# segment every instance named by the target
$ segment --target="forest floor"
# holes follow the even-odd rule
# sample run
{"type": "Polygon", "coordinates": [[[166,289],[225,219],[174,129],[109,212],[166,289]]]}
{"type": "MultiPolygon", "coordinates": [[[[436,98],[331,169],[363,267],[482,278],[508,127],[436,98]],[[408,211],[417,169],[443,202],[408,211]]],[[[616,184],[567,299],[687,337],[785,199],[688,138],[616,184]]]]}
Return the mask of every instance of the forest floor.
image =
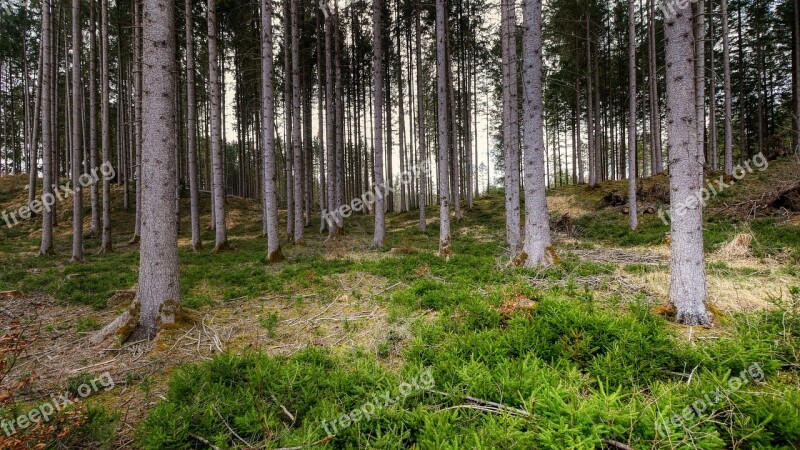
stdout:
{"type": "MultiPolygon", "coordinates": [[[[771,161],[768,171],[752,173],[709,200],[704,227],[709,296],[715,320],[712,327],[684,327],[672,323],[666,303],[669,283],[669,230],[656,213],[669,199],[666,176],[641,179],[640,196],[643,211],[638,232],[630,232],[624,212],[626,182],[606,182],[595,188],[568,186],[551,190],[548,199],[559,262],[551,268],[532,270],[512,266],[504,241],[503,193],[493,192],[478,199],[453,228],[453,257],[447,263],[436,256],[439,226],[432,213],[427,233],[418,232],[418,212],[388,214],[386,249],[371,251],[372,217],[352,217],[341,239],[327,243],[315,224],[306,229],[306,246],[284,245],[285,263],[266,264],[259,202],[233,198],[227,207],[231,250],[215,255],[209,249],[214,233],[204,225],[205,250],[195,253],[188,250],[188,217],[183,219],[180,248],[184,314],[178,324],[162,332],[154,342],[90,344],[88,338],[128,306],[136,291],[138,248],[126,242],[132,234],[133,212],[122,209],[122,191],[117,188],[112,218],[115,253],[99,255],[97,240],[86,240],[86,263],[70,263],[71,203],[59,203],[55,258],[36,257],[40,232],[36,220],[0,229],[0,323],[5,330],[18,322],[31,340],[0,383],[0,400],[19,378],[34,377],[4,406],[0,401],[0,420],[19,416],[61,392],[78,396],[77,387],[103,373],[111,377],[115,388],[95,393],[77,406],[85,420],[56,439],[55,448],[462,448],[800,448],[800,223],[797,160],[771,161]],[[675,419],[724,384],[724,397],[675,419]],[[733,389],[731,378],[746,380],[746,387],[733,389]],[[387,391],[395,397],[393,402],[377,401],[387,391]],[[396,392],[413,379],[412,392],[396,392]]],[[[27,201],[23,177],[0,177],[0,210],[14,210],[27,201]]]]}

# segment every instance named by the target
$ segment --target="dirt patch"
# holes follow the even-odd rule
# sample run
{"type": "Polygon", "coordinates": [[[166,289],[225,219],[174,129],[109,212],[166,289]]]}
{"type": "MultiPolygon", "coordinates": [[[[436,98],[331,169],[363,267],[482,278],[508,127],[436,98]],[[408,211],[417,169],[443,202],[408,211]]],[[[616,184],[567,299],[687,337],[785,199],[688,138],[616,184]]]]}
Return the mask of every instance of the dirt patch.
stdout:
{"type": "Polygon", "coordinates": [[[114,310],[128,306],[130,295],[126,290],[113,302],[119,306],[98,312],[84,306],[62,305],[49,296],[9,294],[0,299],[0,325],[5,329],[12,319],[25,324],[38,338],[19,359],[9,376],[0,388],[27,374],[35,374],[36,378],[19,401],[36,403],[65,390],[69,380],[77,377],[96,376],[108,372],[116,386],[115,390],[89,398],[88,402],[97,402],[109,410],[123,412],[122,421],[116,444],[117,448],[128,448],[132,443],[132,433],[136,426],[164,395],[170,371],[182,364],[208,360],[222,352],[241,352],[256,349],[269,355],[291,355],[309,346],[344,348],[360,347],[374,353],[387,342],[391,344],[387,364],[391,366],[410,334],[410,324],[417,316],[390,323],[385,307],[377,302],[377,297],[401,286],[367,274],[349,273],[331,277],[330,283],[339,287],[325,294],[310,292],[238,300],[198,311],[187,310],[188,321],[164,331],[152,342],[131,342],[121,345],[109,342],[96,346],[90,344],[89,339],[94,329],[113,320],[119,312],[114,310]],[[147,380],[147,388],[142,388],[142,380],[147,380]]]}

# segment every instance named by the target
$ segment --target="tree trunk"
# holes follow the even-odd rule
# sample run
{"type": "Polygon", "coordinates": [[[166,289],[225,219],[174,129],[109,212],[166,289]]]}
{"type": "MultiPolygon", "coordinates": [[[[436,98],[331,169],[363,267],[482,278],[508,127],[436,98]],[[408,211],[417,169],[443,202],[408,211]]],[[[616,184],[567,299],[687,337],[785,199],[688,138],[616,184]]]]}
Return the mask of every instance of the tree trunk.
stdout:
{"type": "Polygon", "coordinates": [[[421,44],[421,32],[420,19],[421,9],[420,0],[416,0],[415,18],[416,61],[418,117],[418,141],[419,161],[421,169],[419,173],[419,192],[418,198],[420,218],[419,221],[419,227],[421,232],[425,233],[427,228],[426,205],[428,165],[426,133],[426,126],[424,102],[424,86],[422,70],[421,44]]]}
{"type": "Polygon", "coordinates": [[[334,74],[333,35],[334,29],[333,18],[327,17],[325,25],[326,85],[326,130],[327,146],[326,150],[327,178],[327,214],[323,215],[327,220],[329,239],[337,237],[341,232],[343,222],[335,212],[339,206],[336,194],[336,122],[335,118],[336,112],[334,97],[335,83],[334,74]]]}
{"type": "Polygon", "coordinates": [[[800,72],[800,0],[794,0],[794,26],[795,30],[794,37],[794,46],[796,58],[797,61],[794,75],[795,89],[797,93],[797,97],[795,100],[795,104],[796,142],[795,154],[800,158],[800,72]]]}
{"type": "Polygon", "coordinates": [[[41,114],[43,158],[43,192],[42,199],[45,204],[42,210],[43,217],[42,226],[42,236],[39,255],[46,256],[54,255],[53,236],[53,210],[46,204],[55,202],[51,182],[54,178],[53,141],[52,111],[53,101],[52,93],[53,77],[52,18],[52,0],[45,0],[42,4],[42,62],[41,79],[42,86],[41,91],[42,103],[41,114]]]}
{"type": "Polygon", "coordinates": [[[674,16],[665,19],[665,27],[667,70],[667,105],[671,202],[671,228],[672,242],[670,299],[677,309],[677,322],[688,325],[709,324],[709,317],[706,304],[706,287],[702,225],[702,208],[703,158],[699,152],[694,90],[694,80],[685,74],[693,73],[692,58],[688,56],[693,54],[692,13],[690,5],[678,10],[674,16]]]}
{"type": "MultiPolygon", "coordinates": [[[[110,95],[109,50],[108,17],[108,0],[101,0],[101,119],[101,129],[102,136],[101,143],[103,164],[111,164],[110,95]]],[[[100,253],[112,253],[110,212],[111,208],[111,192],[110,185],[111,181],[109,177],[103,177],[102,199],[103,221],[100,253]]]]}
{"type": "Polygon", "coordinates": [[[695,4],[694,25],[694,43],[695,101],[697,136],[698,153],[703,161],[705,161],[705,129],[706,125],[705,112],[705,40],[706,36],[705,17],[705,0],[698,0],[695,4]]]}
{"type": "Polygon", "coordinates": [[[180,307],[180,291],[175,202],[175,185],[177,181],[177,167],[172,163],[176,141],[174,91],[176,74],[174,20],[174,4],[165,0],[144,0],[143,23],[143,84],[146,88],[143,93],[142,198],[142,238],[140,248],[139,282],[137,295],[140,311],[137,330],[133,334],[133,339],[152,338],[160,326],[173,323],[180,307]]]}
{"type": "MultiPolygon", "coordinates": [[[[38,178],[38,147],[39,127],[42,111],[42,78],[44,73],[43,66],[42,50],[44,43],[44,34],[41,39],[38,60],[38,73],[34,103],[34,110],[31,129],[29,162],[28,197],[28,205],[31,205],[35,198],[38,178]]],[[[43,3],[43,6],[47,5],[43,3]]]]}
{"type": "Polygon", "coordinates": [[[501,0],[501,31],[503,86],[503,130],[504,152],[504,176],[507,244],[512,255],[516,254],[521,244],[520,227],[519,170],[519,148],[517,100],[516,26],[515,0],[501,0]]]}
{"type": "Polygon", "coordinates": [[[227,239],[225,201],[223,169],[224,162],[221,138],[221,131],[222,127],[221,118],[222,111],[217,27],[216,8],[216,0],[208,0],[208,45],[209,75],[210,115],[212,170],[212,194],[214,198],[215,220],[215,253],[225,250],[227,246],[227,239]]]}
{"type": "MultiPolygon", "coordinates": [[[[95,10],[96,12],[96,0],[90,0],[90,21],[89,26],[90,30],[89,35],[90,42],[89,49],[89,125],[89,151],[90,167],[94,168],[98,167],[97,129],[97,91],[96,82],[97,78],[96,55],[97,52],[96,47],[97,35],[95,10]]],[[[92,182],[91,187],[91,218],[90,237],[95,238],[100,237],[101,229],[100,199],[98,182],[92,182]]]]}
{"type": "Polygon", "coordinates": [[[543,114],[542,57],[542,21],[541,0],[523,0],[524,14],[523,59],[524,131],[525,210],[525,233],[524,252],[522,260],[525,267],[533,267],[552,264],[554,254],[552,246],[547,208],[544,167],[544,154],[545,150],[543,114]]]}
{"type": "Polygon", "coordinates": [[[195,66],[192,5],[192,1],[186,0],[184,13],[186,44],[185,42],[187,79],[187,144],[190,197],[191,231],[192,235],[191,242],[192,251],[199,251],[202,247],[200,224],[200,217],[197,152],[197,112],[196,101],[195,66]]]}
{"type": "Polygon", "coordinates": [[[294,223],[293,232],[294,230],[293,240],[296,245],[304,245],[304,230],[305,226],[303,202],[303,160],[302,155],[301,100],[302,88],[300,80],[300,36],[298,20],[297,0],[291,0],[291,24],[292,30],[291,34],[292,80],[292,119],[293,123],[292,132],[293,165],[294,223]]]}
{"type": "Polygon", "coordinates": [[[73,232],[72,261],[82,261],[84,257],[83,242],[83,196],[81,182],[83,154],[81,116],[82,104],[81,62],[82,46],[81,13],[81,0],[72,0],[72,100],[71,104],[73,125],[71,130],[72,148],[71,167],[72,183],[75,194],[73,196],[73,232]]]}
{"type": "Polygon", "coordinates": [[[656,31],[655,23],[656,19],[653,0],[648,0],[649,14],[648,41],[649,50],[648,54],[650,119],[651,137],[651,151],[652,155],[651,159],[652,173],[655,175],[663,172],[663,158],[661,134],[662,129],[660,112],[658,88],[657,54],[656,31]]]}
{"type": "Polygon", "coordinates": [[[261,0],[261,17],[262,31],[261,42],[262,52],[261,56],[262,60],[262,151],[263,177],[264,217],[266,225],[267,249],[268,260],[273,263],[284,260],[281,250],[279,238],[278,210],[276,193],[275,130],[274,94],[272,77],[274,72],[273,57],[272,2],[268,0],[261,0]]]}
{"type": "MultiPolygon", "coordinates": [[[[142,145],[143,140],[142,131],[142,108],[143,88],[142,81],[143,77],[142,68],[142,17],[140,1],[134,0],[134,16],[136,25],[134,28],[134,85],[135,97],[134,114],[135,118],[134,123],[134,144],[135,154],[133,175],[135,179],[136,193],[136,214],[134,235],[132,236],[131,243],[137,243],[140,241],[141,229],[141,210],[140,205],[142,201],[141,189],[142,169],[142,145]]],[[[128,175],[125,176],[127,182],[128,175]]]]}
{"type": "Polygon", "coordinates": [[[731,79],[730,56],[730,47],[729,26],[727,0],[721,0],[722,31],[723,45],[723,60],[725,109],[724,110],[724,133],[725,137],[724,152],[724,171],[727,176],[731,176],[733,171],[733,154],[732,156],[733,142],[732,113],[732,94],[731,79]]]}
{"type": "Polygon", "coordinates": [[[447,11],[447,0],[436,0],[437,74],[438,126],[439,124],[438,175],[440,211],[440,223],[439,256],[448,260],[452,253],[450,241],[450,225],[449,202],[450,195],[448,169],[449,171],[449,139],[447,115],[448,102],[447,81],[446,35],[445,26],[447,11]]]}
{"type": "Polygon", "coordinates": [[[636,157],[637,153],[636,132],[637,109],[636,88],[636,31],[634,2],[630,1],[628,7],[628,23],[629,71],[629,108],[628,141],[628,173],[629,189],[628,193],[629,205],[629,216],[630,226],[632,230],[638,229],[638,217],[636,191],[636,157]]]}
{"type": "Polygon", "coordinates": [[[382,10],[382,0],[373,0],[373,82],[375,95],[374,100],[374,174],[376,199],[375,206],[375,224],[373,246],[379,248],[383,247],[385,235],[385,211],[384,207],[386,191],[384,187],[383,136],[384,109],[383,104],[383,83],[382,20],[381,16],[382,10]]]}

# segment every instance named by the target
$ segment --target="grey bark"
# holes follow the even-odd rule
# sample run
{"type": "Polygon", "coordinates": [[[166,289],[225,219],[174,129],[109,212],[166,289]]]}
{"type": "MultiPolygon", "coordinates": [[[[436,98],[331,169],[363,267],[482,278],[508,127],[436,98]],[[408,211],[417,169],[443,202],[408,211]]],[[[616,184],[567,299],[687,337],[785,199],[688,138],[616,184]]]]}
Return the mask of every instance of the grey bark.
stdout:
{"type": "Polygon", "coordinates": [[[80,182],[82,171],[83,153],[81,116],[83,102],[81,94],[83,90],[81,79],[82,34],[81,27],[81,0],[72,0],[72,100],[71,104],[72,114],[71,146],[72,154],[71,159],[72,185],[75,193],[73,197],[73,234],[72,261],[82,261],[84,257],[83,240],[83,195],[80,182]]]}
{"type": "Polygon", "coordinates": [[[419,222],[420,231],[424,233],[427,228],[426,206],[427,186],[427,162],[428,158],[427,155],[426,126],[424,102],[424,85],[422,76],[421,37],[420,14],[420,0],[416,0],[415,20],[416,58],[417,92],[418,112],[417,116],[418,122],[418,144],[419,160],[424,170],[420,171],[418,199],[420,217],[419,222]]]}
{"type": "Polygon", "coordinates": [[[732,95],[730,57],[730,48],[729,25],[727,0],[721,0],[722,31],[723,45],[724,99],[724,156],[724,173],[731,177],[733,170],[733,157],[732,153],[733,143],[732,112],[732,95]]]}
{"type": "MultiPolygon", "coordinates": [[[[52,87],[53,83],[52,12],[52,0],[45,0],[42,4],[42,63],[41,77],[42,81],[41,96],[42,106],[41,110],[43,165],[43,199],[53,198],[53,190],[51,182],[54,178],[53,142],[52,135],[53,130],[52,123],[53,91],[52,87]]],[[[53,238],[53,211],[45,206],[42,210],[43,214],[42,227],[42,236],[39,255],[46,256],[54,255],[53,238]]]]}
{"type": "Polygon", "coordinates": [[[705,160],[704,152],[706,119],[705,116],[705,40],[706,36],[705,15],[705,0],[697,0],[695,7],[696,12],[694,16],[694,33],[695,37],[694,41],[695,99],[698,154],[705,160]]]}
{"type": "Polygon", "coordinates": [[[437,68],[438,130],[439,137],[438,160],[438,174],[440,214],[439,256],[448,259],[452,253],[451,246],[449,203],[450,198],[448,173],[449,169],[449,139],[447,115],[448,97],[446,42],[445,26],[447,10],[446,0],[436,0],[436,42],[437,68]]]}
{"type": "Polygon", "coordinates": [[[279,238],[278,211],[276,195],[275,131],[274,91],[272,78],[274,70],[273,53],[272,6],[271,0],[261,0],[261,15],[262,31],[261,41],[262,55],[262,147],[264,211],[267,241],[267,254],[269,262],[277,262],[284,259],[281,250],[279,238]]]}
{"type": "Polygon", "coordinates": [[[517,88],[516,33],[516,17],[514,0],[501,0],[501,32],[503,84],[503,108],[504,170],[505,203],[506,213],[506,238],[511,254],[516,254],[521,244],[520,227],[519,170],[519,146],[517,101],[517,88]]]}
{"type": "Polygon", "coordinates": [[[174,91],[176,73],[174,21],[174,3],[166,0],[143,0],[143,91],[142,200],[142,236],[140,248],[140,262],[137,298],[141,309],[134,338],[152,338],[162,325],[173,323],[180,307],[179,265],[177,243],[177,224],[175,220],[175,186],[177,182],[177,173],[173,153],[176,146],[176,121],[174,91]]]}
{"type": "MultiPolygon", "coordinates": [[[[110,88],[109,55],[108,12],[108,0],[101,0],[101,132],[102,136],[101,143],[103,164],[110,164],[111,158],[110,88]]],[[[111,207],[111,191],[110,186],[111,180],[107,177],[103,177],[102,196],[102,232],[100,252],[105,253],[112,252],[110,211],[111,207]]]]}
{"type": "Polygon", "coordinates": [[[375,224],[373,246],[379,248],[383,247],[385,235],[385,198],[386,192],[384,188],[383,133],[384,110],[383,105],[383,65],[382,42],[382,27],[381,18],[382,0],[373,0],[373,83],[375,95],[374,100],[374,174],[376,199],[375,206],[375,224]]]}
{"type": "Polygon", "coordinates": [[[327,187],[327,198],[328,214],[331,219],[328,223],[329,239],[341,233],[341,228],[343,224],[338,215],[333,213],[339,206],[336,195],[336,123],[335,119],[336,113],[334,97],[335,82],[334,77],[333,35],[334,26],[330,17],[326,19],[325,28],[326,72],[326,151],[327,177],[326,181],[327,187]]]}
{"type": "MultiPolygon", "coordinates": [[[[96,12],[96,0],[90,0],[89,49],[89,148],[90,165],[92,169],[98,167],[97,126],[97,88],[96,84],[97,78],[96,55],[97,51],[96,46],[97,36],[95,10],[96,12]]],[[[90,235],[94,238],[100,237],[101,230],[100,196],[98,182],[93,182],[91,186],[91,220],[90,235]]]]}
{"type": "MultiPolygon", "coordinates": [[[[136,198],[136,214],[134,234],[131,240],[131,244],[139,242],[141,233],[141,210],[140,205],[142,201],[141,194],[142,160],[141,162],[142,150],[142,99],[143,95],[142,76],[142,43],[141,39],[142,31],[142,20],[140,0],[134,0],[134,16],[137,26],[134,27],[134,43],[133,47],[134,53],[134,90],[135,94],[134,107],[134,146],[135,153],[134,170],[134,174],[136,190],[135,194],[136,198]]],[[[128,176],[124,177],[127,181],[128,176]]]]}
{"type": "Polygon", "coordinates": [[[35,199],[38,174],[38,147],[39,127],[41,116],[42,83],[43,69],[42,49],[44,41],[44,37],[42,37],[38,58],[38,72],[34,103],[34,111],[31,129],[29,158],[30,162],[29,166],[28,193],[28,204],[30,205],[35,199]]]}
{"type": "Polygon", "coordinates": [[[648,41],[649,50],[648,54],[649,80],[650,127],[651,129],[651,149],[652,155],[651,159],[652,173],[658,174],[663,172],[663,158],[661,134],[662,128],[660,109],[660,101],[658,91],[658,74],[656,60],[656,39],[655,12],[653,0],[648,0],[649,14],[648,41]]]}
{"type": "Polygon", "coordinates": [[[629,103],[628,146],[628,173],[629,189],[628,193],[629,203],[629,216],[630,226],[632,230],[638,229],[638,218],[636,190],[636,180],[637,176],[636,165],[637,148],[636,137],[637,104],[636,93],[637,86],[636,73],[636,32],[634,2],[630,1],[628,7],[628,18],[629,22],[628,26],[629,64],[629,103]]]}
{"type": "Polygon", "coordinates": [[[300,71],[300,39],[298,11],[297,4],[298,0],[291,0],[291,48],[292,68],[291,72],[293,89],[292,94],[292,119],[293,123],[292,132],[293,177],[294,213],[293,242],[298,245],[304,245],[304,230],[305,226],[304,213],[303,184],[303,155],[301,134],[302,130],[301,125],[301,92],[300,71]]]}
{"type": "Polygon", "coordinates": [[[223,167],[223,145],[221,137],[221,113],[222,115],[219,57],[216,10],[216,0],[208,0],[208,48],[209,70],[210,117],[212,169],[212,194],[214,198],[215,220],[215,245],[214,252],[224,251],[228,245],[227,238],[223,167]]]}
{"type": "Polygon", "coordinates": [[[554,252],[552,247],[546,196],[544,156],[545,148],[544,138],[542,66],[542,7],[541,0],[523,0],[524,17],[523,54],[524,135],[523,144],[524,149],[525,197],[525,233],[523,265],[529,267],[553,264],[554,252]]]}
{"type": "Polygon", "coordinates": [[[197,156],[197,108],[196,104],[195,67],[192,4],[192,0],[186,0],[184,13],[185,27],[185,42],[187,81],[187,144],[190,198],[191,230],[191,247],[193,251],[199,251],[202,247],[200,224],[200,213],[197,156]]]}
{"type": "Polygon", "coordinates": [[[709,317],[706,304],[706,284],[703,247],[701,191],[703,182],[703,157],[699,152],[693,77],[686,75],[694,73],[693,60],[694,50],[691,6],[676,10],[675,16],[665,19],[666,56],[667,64],[667,126],[669,142],[670,202],[672,209],[671,233],[672,241],[670,299],[677,309],[677,322],[688,325],[709,324],[709,317]]]}

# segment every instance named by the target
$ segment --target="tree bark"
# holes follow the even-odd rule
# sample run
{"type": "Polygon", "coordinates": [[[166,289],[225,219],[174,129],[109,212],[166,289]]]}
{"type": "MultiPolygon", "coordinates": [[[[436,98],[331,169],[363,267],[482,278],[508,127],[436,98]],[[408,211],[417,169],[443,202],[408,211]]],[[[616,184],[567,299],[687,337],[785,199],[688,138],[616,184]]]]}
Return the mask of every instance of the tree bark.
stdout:
{"type": "MultiPolygon", "coordinates": [[[[101,131],[102,135],[101,142],[103,164],[111,164],[110,98],[109,47],[108,20],[108,0],[101,0],[101,131]]],[[[100,253],[109,253],[113,251],[111,239],[111,223],[110,219],[111,203],[111,192],[110,185],[111,181],[109,177],[103,177],[102,198],[103,219],[101,244],[100,253]]]]}
{"type": "Polygon", "coordinates": [[[208,43],[209,77],[210,115],[212,170],[212,194],[214,198],[215,220],[215,244],[214,253],[227,249],[227,238],[225,200],[223,170],[224,161],[222,152],[221,131],[222,126],[221,119],[222,110],[221,95],[216,9],[216,0],[208,0],[208,43]]]}
{"type": "Polygon", "coordinates": [[[386,191],[384,187],[383,134],[384,111],[383,104],[383,84],[382,19],[382,0],[373,0],[373,82],[375,95],[374,100],[374,164],[374,174],[376,199],[375,206],[375,224],[373,246],[377,248],[382,248],[384,244],[385,232],[385,199],[386,191]]]}
{"type": "Polygon", "coordinates": [[[71,166],[72,184],[74,192],[73,199],[73,232],[72,261],[80,261],[84,260],[83,237],[83,195],[80,181],[82,173],[83,154],[81,116],[83,102],[81,94],[83,90],[81,79],[82,32],[81,27],[81,0],[72,0],[72,100],[71,104],[73,125],[71,135],[71,145],[72,149],[71,166]]]}
{"type": "MultiPolygon", "coordinates": [[[[52,131],[53,81],[52,12],[52,0],[45,0],[42,4],[42,60],[41,81],[42,85],[41,92],[41,100],[42,106],[41,110],[43,161],[43,200],[49,204],[49,200],[55,201],[51,182],[54,178],[53,142],[52,131]]],[[[42,236],[39,255],[44,256],[54,255],[53,236],[53,210],[45,205],[42,210],[43,215],[42,226],[42,236]]]]}
{"type": "Polygon", "coordinates": [[[427,164],[426,117],[424,105],[424,86],[422,70],[421,44],[421,32],[420,19],[421,9],[420,0],[416,0],[415,17],[416,62],[417,88],[417,102],[418,112],[417,116],[418,124],[418,148],[420,165],[422,169],[419,173],[419,191],[418,195],[419,211],[419,227],[421,232],[425,233],[427,227],[426,206],[428,165],[427,164]]]}
{"type": "Polygon", "coordinates": [[[723,45],[723,61],[724,83],[724,134],[725,138],[724,151],[724,172],[727,176],[731,176],[733,171],[733,154],[732,156],[733,142],[732,111],[732,92],[731,79],[730,56],[730,48],[729,25],[727,0],[721,0],[722,31],[723,45]]]}
{"type": "Polygon", "coordinates": [[[299,21],[297,5],[298,0],[291,0],[291,48],[292,68],[291,72],[293,89],[292,94],[292,139],[293,175],[294,215],[293,240],[296,245],[304,245],[304,230],[305,226],[303,200],[303,162],[301,117],[301,96],[302,86],[300,80],[300,42],[299,21]]]}
{"type": "Polygon", "coordinates": [[[553,264],[554,252],[552,247],[546,197],[544,162],[545,145],[544,140],[542,67],[542,21],[541,0],[524,0],[523,75],[524,115],[524,134],[525,208],[525,236],[523,262],[524,267],[535,267],[541,265],[553,264]]]}
{"type": "Polygon", "coordinates": [[[279,238],[278,209],[276,195],[275,129],[274,93],[272,77],[274,72],[273,53],[272,6],[271,0],[261,0],[261,29],[262,87],[262,154],[263,176],[264,216],[266,225],[267,249],[268,260],[273,263],[283,260],[279,238]]]}
{"type": "Polygon", "coordinates": [[[695,100],[698,154],[705,160],[705,129],[706,125],[705,110],[705,40],[706,36],[705,15],[705,0],[699,0],[695,3],[694,26],[694,40],[695,100]]]}
{"type": "Polygon", "coordinates": [[[438,173],[440,212],[439,256],[448,260],[452,253],[451,247],[449,202],[450,194],[448,173],[449,169],[449,139],[447,115],[448,98],[447,79],[446,37],[445,28],[447,9],[447,0],[436,0],[436,20],[437,88],[438,110],[437,110],[439,130],[438,173]]]}
{"type": "Polygon", "coordinates": [[[193,251],[199,251],[202,247],[200,224],[200,217],[197,151],[197,109],[196,102],[195,65],[192,4],[192,0],[186,0],[184,13],[185,27],[185,42],[187,81],[187,143],[190,201],[191,227],[191,247],[193,251]]]}
{"type": "Polygon", "coordinates": [[[138,326],[132,337],[137,339],[154,337],[160,326],[173,323],[180,307],[180,293],[175,193],[177,178],[177,169],[174,163],[174,149],[177,145],[174,91],[176,74],[174,20],[174,3],[166,0],[143,0],[143,91],[142,200],[142,238],[140,248],[140,264],[137,297],[141,310],[138,319],[138,326]]]}
{"type": "MultiPolygon", "coordinates": [[[[96,18],[95,14],[96,8],[96,0],[89,0],[90,6],[90,11],[89,38],[90,40],[89,51],[89,143],[90,165],[92,169],[98,167],[97,128],[97,89],[96,85],[97,79],[96,54],[97,35],[96,18]]],[[[91,185],[91,222],[90,233],[91,237],[96,238],[100,236],[101,230],[100,196],[98,183],[94,181],[91,185]]]]}
{"type": "Polygon", "coordinates": [[[665,18],[666,57],[667,63],[667,114],[668,120],[670,188],[672,250],[671,265],[670,299],[677,309],[677,322],[688,325],[708,324],[710,320],[706,304],[706,287],[702,225],[702,209],[703,157],[699,152],[694,90],[694,79],[686,75],[694,72],[692,58],[694,51],[691,5],[684,8],[676,10],[675,16],[665,18]]]}
{"type": "Polygon", "coordinates": [[[637,84],[636,75],[636,34],[634,2],[630,1],[628,7],[628,27],[629,67],[629,103],[628,146],[628,173],[629,189],[628,193],[629,205],[629,220],[631,229],[635,231],[638,227],[638,217],[636,191],[636,180],[637,176],[636,165],[637,146],[636,139],[637,102],[636,95],[637,84]]]}
{"type": "Polygon", "coordinates": [[[503,86],[503,128],[504,150],[504,175],[506,222],[506,240],[512,255],[516,254],[521,244],[520,225],[519,172],[519,148],[517,100],[516,26],[515,0],[501,0],[501,31],[503,86]]]}

